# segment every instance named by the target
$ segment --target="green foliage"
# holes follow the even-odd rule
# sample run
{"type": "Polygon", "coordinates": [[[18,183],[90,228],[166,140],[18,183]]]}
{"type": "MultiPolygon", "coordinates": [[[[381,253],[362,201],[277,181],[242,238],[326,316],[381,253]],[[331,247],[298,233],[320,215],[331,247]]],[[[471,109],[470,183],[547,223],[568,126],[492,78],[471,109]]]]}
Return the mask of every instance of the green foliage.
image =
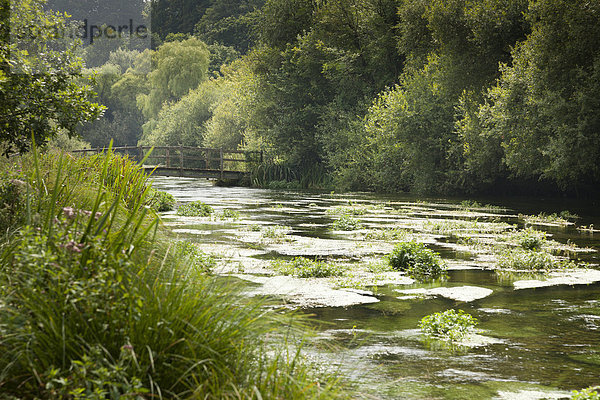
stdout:
{"type": "Polygon", "coordinates": [[[535,224],[543,224],[552,225],[565,226],[571,224],[571,223],[567,218],[562,216],[555,213],[547,214],[543,212],[537,215],[524,215],[520,214],[519,218],[523,219],[526,223],[535,224]]]}
{"type": "Polygon", "coordinates": [[[114,146],[136,145],[141,136],[144,119],[141,111],[137,106],[137,95],[146,95],[149,91],[149,83],[146,76],[151,56],[149,49],[143,52],[118,49],[117,51],[111,52],[107,63],[90,71],[96,75],[94,86],[98,102],[104,105],[107,109],[102,118],[92,123],[87,124],[80,128],[80,133],[84,139],[90,143],[92,147],[107,147],[112,139],[114,146]]]}
{"type": "Polygon", "coordinates": [[[206,217],[211,215],[215,211],[211,206],[200,201],[195,201],[193,202],[187,203],[179,207],[176,213],[181,216],[202,217],[206,217]]]}
{"type": "Polygon", "coordinates": [[[488,91],[488,100],[479,109],[477,119],[480,126],[477,130],[477,135],[492,137],[501,143],[506,164],[512,173],[525,178],[543,178],[554,182],[563,188],[573,188],[599,180],[598,158],[600,153],[600,143],[595,132],[598,125],[597,114],[594,110],[598,107],[598,77],[600,73],[599,9],[596,3],[591,5],[560,0],[547,0],[531,3],[525,15],[532,28],[532,33],[512,50],[512,64],[501,66],[502,75],[497,85],[488,91]]]}
{"type": "Polygon", "coordinates": [[[522,230],[509,234],[509,240],[519,245],[522,249],[527,250],[540,250],[546,242],[546,236],[545,232],[539,231],[529,227],[528,229],[522,230]]]}
{"type": "Polygon", "coordinates": [[[267,187],[272,182],[291,182],[296,180],[297,176],[293,169],[284,164],[276,162],[265,162],[255,166],[251,172],[252,185],[259,187],[267,187]]]}
{"type": "Polygon", "coordinates": [[[333,230],[348,231],[357,230],[362,228],[362,224],[361,221],[355,218],[348,214],[341,215],[341,216],[333,222],[332,227],[333,230]]]}
{"type": "Polygon", "coordinates": [[[150,203],[151,207],[155,209],[159,212],[163,212],[170,211],[174,210],[176,203],[176,199],[171,194],[164,191],[156,190],[152,190],[151,195],[150,203]]]}
{"type": "Polygon", "coordinates": [[[143,134],[139,144],[149,146],[175,146],[180,145],[201,147],[206,129],[205,123],[212,117],[212,108],[222,94],[219,85],[220,81],[210,80],[201,84],[187,93],[177,102],[164,104],[156,116],[143,126],[143,134]]]}
{"type": "Polygon", "coordinates": [[[27,200],[27,185],[25,182],[15,179],[5,181],[0,181],[0,235],[3,235],[23,223],[25,218],[27,200]]]}
{"type": "Polygon", "coordinates": [[[82,79],[82,61],[76,55],[76,41],[59,40],[54,37],[55,30],[67,29],[64,16],[58,13],[44,11],[44,0],[27,0],[17,3],[1,0],[0,33],[2,40],[0,47],[0,141],[4,153],[25,152],[30,148],[32,137],[40,145],[63,130],[74,137],[78,125],[87,121],[93,121],[101,115],[103,108],[97,104],[89,101],[92,94],[89,84],[91,79],[82,79]]]}
{"type": "MultiPolygon", "coordinates": [[[[300,351],[288,352],[285,343],[278,343],[279,350],[268,347],[264,338],[284,322],[273,313],[265,313],[261,304],[241,298],[234,287],[228,287],[207,276],[205,271],[214,265],[214,261],[189,243],[179,242],[170,250],[153,241],[158,223],[156,215],[144,206],[150,201],[148,178],[134,163],[110,154],[74,159],[53,154],[41,155],[34,153],[32,157],[20,159],[21,176],[31,188],[31,196],[24,226],[1,247],[0,268],[0,322],[3,332],[0,342],[1,383],[3,395],[12,398],[62,398],[117,399],[149,396],[183,398],[193,393],[204,398],[297,398],[307,396],[315,398],[334,398],[339,391],[339,382],[316,374],[301,361],[300,351]]],[[[16,168],[2,172],[19,173],[16,168]]]]}
{"type": "Polygon", "coordinates": [[[206,254],[199,249],[198,246],[188,241],[182,240],[176,242],[173,249],[173,257],[177,259],[184,260],[183,264],[189,266],[187,267],[195,271],[202,271],[208,273],[216,266],[216,260],[211,256],[206,254]]]}
{"type": "Polygon", "coordinates": [[[144,115],[148,119],[154,118],[166,103],[178,100],[191,90],[197,88],[199,84],[207,78],[209,59],[209,52],[206,44],[195,38],[185,40],[164,43],[152,56],[154,70],[147,76],[151,88],[149,94],[139,94],[138,103],[144,115]]]}
{"type": "Polygon", "coordinates": [[[287,236],[291,229],[290,227],[275,225],[277,226],[271,226],[263,228],[261,234],[261,240],[265,240],[271,241],[277,243],[281,243],[291,240],[287,236]]]}
{"type": "Polygon", "coordinates": [[[223,209],[221,213],[219,214],[219,218],[222,220],[229,219],[236,220],[240,219],[240,214],[238,211],[231,209],[223,209]]]}
{"type": "Polygon", "coordinates": [[[572,392],[572,396],[569,398],[572,400],[600,400],[600,394],[598,391],[600,387],[596,386],[597,387],[591,387],[583,389],[580,391],[574,391],[572,392]]]}
{"type": "Polygon", "coordinates": [[[434,279],[445,275],[445,267],[438,253],[426,248],[423,244],[413,241],[408,242],[403,242],[396,245],[393,251],[389,256],[389,264],[394,270],[406,272],[410,276],[419,280],[425,280],[434,279]]]}
{"type": "Polygon", "coordinates": [[[256,41],[257,29],[260,18],[259,8],[264,5],[264,0],[213,0],[211,4],[195,27],[195,32],[199,38],[209,44],[217,43],[234,48],[238,53],[245,54],[256,41]]]}
{"type": "Polygon", "coordinates": [[[550,271],[560,269],[577,267],[573,261],[566,259],[560,259],[544,251],[526,250],[511,250],[501,254],[498,259],[498,269],[519,270],[541,270],[550,271]]]}
{"type": "Polygon", "coordinates": [[[322,261],[317,261],[302,257],[298,257],[290,261],[286,261],[280,260],[274,261],[271,265],[274,270],[285,275],[292,275],[301,278],[310,278],[312,277],[319,278],[343,275],[347,268],[338,264],[322,261]]]}
{"type": "Polygon", "coordinates": [[[326,212],[327,214],[338,215],[348,215],[355,216],[364,215],[366,212],[366,207],[358,206],[339,206],[328,209],[326,212]]]}
{"type": "Polygon", "coordinates": [[[426,316],[419,321],[419,326],[422,332],[427,335],[436,338],[453,341],[460,341],[471,332],[478,323],[477,319],[461,310],[456,311],[452,309],[443,312],[439,312],[426,316]]]}
{"type": "Polygon", "coordinates": [[[370,240],[393,241],[405,241],[410,235],[409,231],[398,228],[387,228],[385,229],[371,229],[366,232],[364,236],[364,240],[370,240]]]}

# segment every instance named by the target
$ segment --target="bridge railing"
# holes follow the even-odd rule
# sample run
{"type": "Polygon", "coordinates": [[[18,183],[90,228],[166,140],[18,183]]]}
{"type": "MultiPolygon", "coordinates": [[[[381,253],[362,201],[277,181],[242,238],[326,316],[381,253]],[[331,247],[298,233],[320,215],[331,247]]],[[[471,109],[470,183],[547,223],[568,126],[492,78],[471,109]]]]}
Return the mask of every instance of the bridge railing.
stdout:
{"type": "MultiPolygon", "coordinates": [[[[187,146],[124,146],[111,148],[113,152],[126,155],[140,163],[147,156],[144,165],[148,167],[188,170],[199,170],[215,172],[249,172],[253,165],[261,164],[263,155],[261,151],[250,151],[213,148],[203,148],[187,146]]],[[[103,152],[107,148],[96,148],[92,149],[74,150],[73,153],[93,154],[103,152]]]]}

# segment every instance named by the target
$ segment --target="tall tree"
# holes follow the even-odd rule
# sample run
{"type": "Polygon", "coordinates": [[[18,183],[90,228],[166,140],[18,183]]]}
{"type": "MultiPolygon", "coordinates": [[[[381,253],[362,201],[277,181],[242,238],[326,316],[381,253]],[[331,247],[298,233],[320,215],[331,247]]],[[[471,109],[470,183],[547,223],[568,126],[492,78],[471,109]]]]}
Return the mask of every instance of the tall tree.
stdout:
{"type": "Polygon", "coordinates": [[[24,0],[18,3],[1,0],[0,5],[0,83],[0,140],[4,145],[4,152],[8,153],[15,150],[22,152],[28,150],[33,136],[38,143],[42,143],[62,130],[66,130],[69,135],[75,135],[77,127],[83,122],[96,119],[102,113],[102,107],[88,100],[92,94],[89,86],[78,82],[82,75],[82,62],[76,55],[76,42],[54,35],[59,30],[67,31],[64,17],[57,13],[43,11],[44,2],[40,0],[24,0]]]}

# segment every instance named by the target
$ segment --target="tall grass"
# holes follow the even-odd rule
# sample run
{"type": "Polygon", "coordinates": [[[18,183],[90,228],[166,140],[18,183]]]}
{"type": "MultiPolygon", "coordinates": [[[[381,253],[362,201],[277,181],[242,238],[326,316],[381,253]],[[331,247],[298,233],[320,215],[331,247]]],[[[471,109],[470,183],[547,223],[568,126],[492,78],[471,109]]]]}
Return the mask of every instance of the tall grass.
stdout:
{"type": "Polygon", "coordinates": [[[240,296],[236,286],[205,274],[206,269],[191,260],[185,246],[170,246],[163,242],[157,214],[148,207],[150,185],[142,170],[129,160],[109,153],[88,158],[74,159],[67,155],[52,153],[23,158],[10,174],[17,174],[25,183],[25,222],[2,244],[0,265],[0,397],[93,399],[162,398],[168,399],[319,398],[346,397],[335,378],[317,373],[301,359],[299,347],[286,346],[281,327],[295,325],[295,319],[286,314],[269,311],[260,303],[240,296]]]}

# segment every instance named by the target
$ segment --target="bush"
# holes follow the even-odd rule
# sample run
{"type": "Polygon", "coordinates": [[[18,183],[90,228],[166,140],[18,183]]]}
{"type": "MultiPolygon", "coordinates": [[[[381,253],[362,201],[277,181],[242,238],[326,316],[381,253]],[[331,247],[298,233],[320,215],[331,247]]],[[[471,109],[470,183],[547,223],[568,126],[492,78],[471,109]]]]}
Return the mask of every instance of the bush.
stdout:
{"type": "Polygon", "coordinates": [[[176,203],[175,197],[169,193],[163,191],[157,190],[152,190],[151,194],[152,193],[150,201],[150,206],[159,212],[163,212],[170,211],[174,210],[176,203]]]}
{"type": "Polygon", "coordinates": [[[349,215],[343,215],[335,221],[332,226],[334,230],[348,231],[361,229],[362,225],[360,220],[356,219],[349,215]]]}
{"type": "Polygon", "coordinates": [[[456,311],[452,309],[443,312],[439,312],[423,317],[420,322],[419,326],[422,332],[429,336],[454,341],[458,341],[465,337],[478,324],[478,320],[470,315],[461,310],[456,311]]]}
{"type": "Polygon", "coordinates": [[[181,216],[202,217],[210,216],[214,211],[214,210],[211,206],[200,201],[190,202],[179,207],[176,213],[181,216]]]}
{"type": "Polygon", "coordinates": [[[418,280],[424,280],[433,279],[444,276],[446,270],[439,254],[427,248],[421,243],[411,241],[398,243],[389,257],[389,264],[394,270],[406,272],[410,276],[418,280]]]}
{"type": "Polygon", "coordinates": [[[584,389],[580,391],[573,391],[573,393],[571,397],[571,400],[600,400],[600,393],[598,393],[600,386],[595,386],[597,387],[591,387],[584,389]]]}
{"type": "Polygon", "coordinates": [[[339,276],[343,274],[346,269],[340,265],[332,263],[328,263],[323,261],[315,261],[302,257],[298,257],[289,262],[279,260],[272,263],[272,268],[284,275],[290,275],[302,278],[307,278],[314,277],[318,278],[335,276],[339,276]]]}

